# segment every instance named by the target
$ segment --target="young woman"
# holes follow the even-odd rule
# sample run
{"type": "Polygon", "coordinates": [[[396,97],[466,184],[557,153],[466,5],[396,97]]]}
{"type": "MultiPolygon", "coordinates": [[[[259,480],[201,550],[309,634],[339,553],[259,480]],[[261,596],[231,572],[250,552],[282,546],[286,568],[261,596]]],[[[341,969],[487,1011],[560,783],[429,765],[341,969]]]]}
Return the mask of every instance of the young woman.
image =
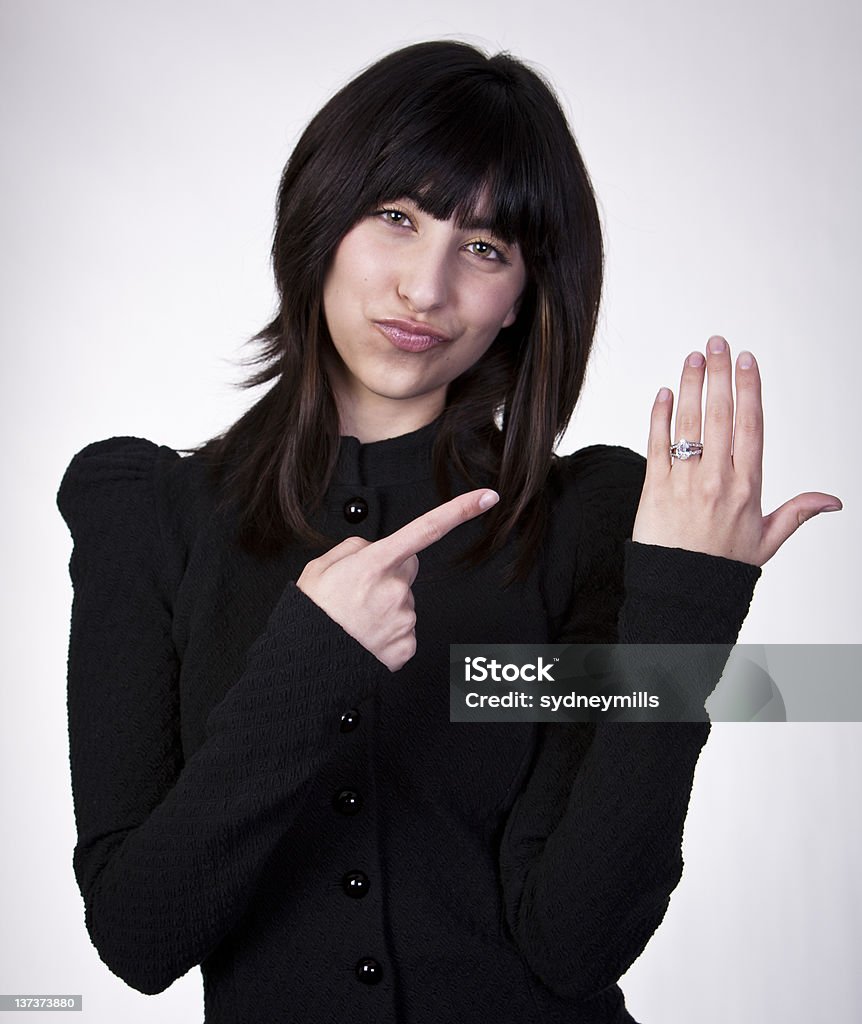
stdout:
{"type": "Polygon", "coordinates": [[[451,643],[620,642],[734,643],[762,565],[805,518],[841,503],[829,494],[804,493],[765,518],[760,511],[761,409],[758,367],[749,353],[733,361],[722,338],[684,362],[672,439],[672,395],[663,388],[653,406],[647,461],[627,449],[595,446],[561,459],[552,454],[577,401],[594,332],[602,278],[600,225],[588,177],[561,110],[548,86],[522,63],[453,42],[410,46],[376,63],[337,94],[309,124],[282,176],[273,254],[281,309],[259,336],[261,367],[248,383],[273,385],[234,426],[187,457],[141,438],[117,437],[86,446],[69,465],[57,501],[75,539],[70,571],[75,587],[69,665],[70,746],[78,837],[73,859],[91,937],[107,967],[141,992],[157,993],[198,963],[203,971],[207,1022],[561,1022],[591,1024],[632,1021],[616,984],[661,921],[681,871],[680,844],[693,773],[709,724],[455,725],[448,721],[448,648],[451,643]],[[702,436],[703,453],[690,458],[670,444],[702,436]]]}

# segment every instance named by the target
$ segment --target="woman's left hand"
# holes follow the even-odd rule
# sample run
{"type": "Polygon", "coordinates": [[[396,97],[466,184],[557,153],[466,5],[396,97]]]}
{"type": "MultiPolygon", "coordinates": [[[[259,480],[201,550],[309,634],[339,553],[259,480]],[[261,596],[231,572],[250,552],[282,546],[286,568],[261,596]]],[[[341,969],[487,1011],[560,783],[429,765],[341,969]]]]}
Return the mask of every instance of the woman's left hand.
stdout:
{"type": "Polygon", "coordinates": [[[673,395],[662,387],[652,409],[645,481],[631,538],[636,542],[692,550],[762,566],[802,523],[821,512],[842,509],[839,498],[823,492],[805,492],[791,499],[765,517],[761,510],[763,426],[760,374],[753,355],[744,351],[736,361],[736,406],[734,411],[731,358],[725,339],[716,336],[709,339],[706,360],[698,351],[687,357],[681,377],[674,441],[703,439],[703,454],[682,460],[670,456],[673,395]],[[702,413],[703,374],[707,373],[706,413],[702,413]]]}

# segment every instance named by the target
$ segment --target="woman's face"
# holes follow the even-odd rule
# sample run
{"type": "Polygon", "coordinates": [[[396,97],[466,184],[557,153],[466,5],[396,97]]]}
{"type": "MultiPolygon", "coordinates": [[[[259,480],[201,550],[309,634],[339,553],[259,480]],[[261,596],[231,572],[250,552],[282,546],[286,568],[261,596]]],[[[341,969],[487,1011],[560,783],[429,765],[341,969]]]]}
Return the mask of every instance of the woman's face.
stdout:
{"type": "Polygon", "coordinates": [[[391,436],[429,423],[444,407],[448,384],[480,359],[501,329],[514,323],[527,275],[519,246],[505,244],[479,224],[460,229],[453,219],[440,221],[423,212],[411,200],[397,200],[362,218],[341,240],[324,283],[323,302],[326,321],[337,354],[327,366],[344,428],[363,439],[391,436]]]}

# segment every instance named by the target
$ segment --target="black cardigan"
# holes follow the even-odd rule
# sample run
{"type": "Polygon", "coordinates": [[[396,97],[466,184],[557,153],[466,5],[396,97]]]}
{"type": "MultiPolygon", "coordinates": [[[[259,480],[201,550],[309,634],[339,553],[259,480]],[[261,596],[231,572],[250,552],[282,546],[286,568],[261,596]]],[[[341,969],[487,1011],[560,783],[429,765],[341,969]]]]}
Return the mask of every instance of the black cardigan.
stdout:
{"type": "MultiPolygon", "coordinates": [[[[735,641],[760,570],[744,563],[628,541],[645,463],[628,449],[596,446],[555,461],[549,485],[553,511],[540,555],[526,583],[500,588],[508,551],[469,571],[452,571],[452,557],[477,535],[482,519],[462,526],[422,554],[415,586],[418,654],[392,674],[294,586],[303,565],[318,552],[291,547],[268,561],[245,555],[234,541],[235,517],[215,511],[215,494],[201,459],[128,436],[96,442],[76,454],[63,479],[57,501],[75,542],[69,570],[74,584],[68,690],[71,765],[78,838],[73,860],[92,940],[107,967],[137,990],[157,994],[198,963],[203,969],[206,1024],[453,1022],[604,1024],[632,1022],[616,982],[641,952],[665,912],[682,870],[681,838],[694,770],[709,724],[453,724],[449,722],[448,647],[450,643],[735,641]]],[[[432,482],[430,454],[436,423],[401,437],[366,445],[343,437],[337,472],[317,522],[332,538],[384,536],[441,501],[432,482]],[[345,521],[345,504],[362,497],[369,513],[358,525],[345,521]]]]}

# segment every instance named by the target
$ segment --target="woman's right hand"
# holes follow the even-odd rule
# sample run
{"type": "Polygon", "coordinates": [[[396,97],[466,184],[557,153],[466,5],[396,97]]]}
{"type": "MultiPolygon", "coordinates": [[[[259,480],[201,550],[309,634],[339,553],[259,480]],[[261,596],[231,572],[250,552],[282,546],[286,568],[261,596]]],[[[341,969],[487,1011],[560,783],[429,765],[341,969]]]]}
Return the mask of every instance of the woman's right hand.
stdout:
{"type": "Polygon", "coordinates": [[[491,489],[479,489],[459,496],[423,514],[389,536],[373,542],[351,536],[306,565],[296,583],[297,587],[391,671],[397,671],[416,653],[414,601],[411,588],[419,569],[418,553],[442,538],[457,526],[476,517],[498,503],[499,495],[491,489]]]}

